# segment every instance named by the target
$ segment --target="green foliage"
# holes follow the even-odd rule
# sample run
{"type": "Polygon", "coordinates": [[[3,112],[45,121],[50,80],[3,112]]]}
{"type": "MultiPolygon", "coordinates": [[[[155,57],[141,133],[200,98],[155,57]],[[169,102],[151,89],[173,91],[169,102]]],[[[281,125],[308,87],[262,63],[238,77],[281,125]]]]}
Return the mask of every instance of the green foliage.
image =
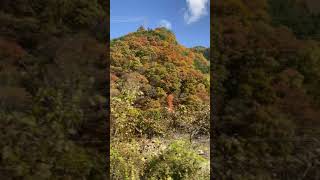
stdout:
{"type": "Polygon", "coordinates": [[[201,71],[203,73],[209,73],[209,66],[206,64],[205,64],[202,62],[196,59],[194,62],[194,64],[196,68],[197,69],[201,71]]]}
{"type": "Polygon", "coordinates": [[[184,131],[189,134],[190,142],[194,136],[203,135],[209,135],[210,133],[210,109],[209,105],[204,105],[198,104],[194,106],[192,105],[184,106],[186,105],[180,105],[176,108],[175,112],[171,115],[173,120],[171,126],[175,128],[180,129],[184,131]]]}
{"type": "Polygon", "coordinates": [[[110,171],[110,175],[111,179],[119,180],[140,179],[141,173],[143,173],[144,159],[144,158],[139,152],[139,144],[133,141],[129,142],[131,143],[119,143],[115,142],[111,143],[110,162],[111,162],[110,167],[111,167],[110,171]]]}
{"type": "MultiPolygon", "coordinates": [[[[178,179],[176,180],[183,179],[200,179],[205,177],[205,174],[198,174],[201,176],[197,176],[197,173],[203,168],[205,160],[194,151],[190,145],[183,141],[178,141],[169,145],[167,149],[158,156],[151,159],[146,167],[145,174],[142,179],[178,179]]],[[[207,171],[202,173],[208,173],[207,171]]]]}
{"type": "Polygon", "coordinates": [[[133,108],[133,103],[136,97],[136,92],[132,92],[128,90],[124,90],[120,96],[116,97],[112,97],[111,100],[111,111],[112,135],[117,137],[121,137],[125,138],[130,137],[140,132],[137,128],[138,124],[138,117],[140,114],[140,110],[134,107],[133,108]]]}
{"type": "Polygon", "coordinates": [[[139,118],[139,122],[138,129],[145,135],[150,138],[154,136],[165,136],[167,132],[167,129],[169,129],[169,124],[168,119],[165,115],[165,112],[162,111],[158,109],[151,109],[143,112],[141,116],[139,118]]]}

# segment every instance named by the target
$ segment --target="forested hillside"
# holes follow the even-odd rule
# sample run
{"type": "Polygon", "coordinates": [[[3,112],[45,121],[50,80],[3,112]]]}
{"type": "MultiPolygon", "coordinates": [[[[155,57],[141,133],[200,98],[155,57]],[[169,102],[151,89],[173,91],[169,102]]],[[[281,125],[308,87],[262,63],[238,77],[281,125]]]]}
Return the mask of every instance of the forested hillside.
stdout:
{"type": "Polygon", "coordinates": [[[90,0],[63,0],[59,1],[51,0],[0,0],[0,7],[0,130],[0,179],[4,180],[19,179],[33,180],[50,179],[107,179],[106,147],[107,112],[105,105],[107,101],[106,91],[108,82],[106,76],[106,36],[108,32],[106,26],[106,1],[90,0]]]}
{"type": "Polygon", "coordinates": [[[209,62],[197,48],[189,49],[183,46],[179,45],[173,33],[166,28],[146,29],[140,27],[137,31],[111,41],[111,120],[111,179],[118,179],[209,179],[209,124],[210,120],[209,95],[210,84],[209,69],[209,62]]]}
{"type": "Polygon", "coordinates": [[[215,105],[213,142],[215,147],[211,150],[214,158],[212,173],[216,179],[241,179],[245,180],[266,179],[320,179],[320,136],[319,132],[320,124],[320,100],[319,96],[320,80],[320,63],[319,26],[320,18],[319,14],[312,13],[304,1],[282,0],[257,0],[253,1],[245,0],[220,0],[213,3],[212,25],[211,48],[211,65],[215,105]]]}

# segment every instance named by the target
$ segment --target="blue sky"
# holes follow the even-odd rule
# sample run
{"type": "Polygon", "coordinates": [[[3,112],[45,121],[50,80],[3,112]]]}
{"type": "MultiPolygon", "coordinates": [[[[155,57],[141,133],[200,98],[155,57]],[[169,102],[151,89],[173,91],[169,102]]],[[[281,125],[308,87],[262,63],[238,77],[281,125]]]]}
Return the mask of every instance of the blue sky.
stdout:
{"type": "Polygon", "coordinates": [[[110,34],[112,39],[122,36],[130,32],[136,31],[140,25],[144,25],[147,28],[151,28],[153,29],[157,27],[164,26],[172,30],[175,34],[179,43],[187,47],[192,47],[200,45],[206,47],[210,47],[210,6],[209,4],[210,0],[111,0],[110,19],[111,30],[110,34]]]}

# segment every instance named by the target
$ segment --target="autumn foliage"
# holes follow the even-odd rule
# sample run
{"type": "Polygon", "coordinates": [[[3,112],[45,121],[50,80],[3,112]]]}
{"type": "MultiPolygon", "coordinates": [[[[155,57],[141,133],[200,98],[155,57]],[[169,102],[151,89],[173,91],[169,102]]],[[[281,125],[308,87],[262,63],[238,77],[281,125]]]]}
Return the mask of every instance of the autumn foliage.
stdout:
{"type": "MultiPolygon", "coordinates": [[[[150,153],[143,142],[150,141],[161,137],[159,144],[164,145],[168,142],[172,142],[177,135],[188,134],[188,138],[183,139],[190,142],[196,136],[206,136],[209,132],[209,91],[210,87],[209,68],[210,64],[203,51],[198,49],[184,47],[178,43],[173,33],[165,28],[147,29],[139,27],[138,31],[130,33],[122,37],[112,40],[110,45],[111,51],[111,121],[112,151],[119,152],[112,157],[112,171],[115,179],[135,178],[140,179],[151,179],[155,178],[165,179],[170,178],[195,177],[202,179],[208,178],[208,171],[203,170],[199,165],[204,162],[208,162],[208,156],[205,160],[192,150],[187,148],[187,144],[183,144],[173,148],[167,147],[166,152],[173,152],[172,154],[162,155],[159,147],[151,148],[150,153]],[[131,153],[130,150],[125,151],[124,147],[129,149],[133,146],[141,151],[131,153]],[[128,165],[116,163],[124,158],[129,159],[128,165]],[[170,159],[176,153],[185,154],[179,158],[170,159]],[[167,160],[162,160],[162,156],[170,156],[167,160]],[[118,173],[118,169],[124,169],[123,173],[118,173]],[[156,171],[154,164],[157,163],[156,171]]],[[[209,168],[207,163],[205,167],[209,168]]]]}
{"type": "Polygon", "coordinates": [[[169,112],[172,112],[174,110],[173,107],[174,109],[173,104],[174,96],[171,94],[170,93],[167,97],[168,109],[169,112]]]}

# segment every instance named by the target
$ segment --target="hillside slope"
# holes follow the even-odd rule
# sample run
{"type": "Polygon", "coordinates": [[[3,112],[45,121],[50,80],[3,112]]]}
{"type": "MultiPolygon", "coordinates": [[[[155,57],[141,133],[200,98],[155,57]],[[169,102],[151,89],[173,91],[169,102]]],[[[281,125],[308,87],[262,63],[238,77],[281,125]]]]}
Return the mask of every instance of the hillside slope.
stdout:
{"type": "MultiPolygon", "coordinates": [[[[145,101],[152,100],[157,100],[162,106],[166,106],[162,95],[174,94],[176,104],[191,104],[192,100],[202,102],[208,102],[209,76],[209,64],[202,54],[194,52],[193,51],[178,44],[173,34],[164,28],[159,28],[154,30],[141,30],[118,39],[111,41],[111,67],[112,85],[115,85],[117,80],[125,80],[130,78],[130,74],[134,74],[134,76],[139,76],[143,91],[149,99],[145,99],[145,101]],[[164,94],[152,94],[151,90],[161,92],[164,94]]],[[[147,103],[143,103],[145,108],[152,108],[153,106],[147,107],[147,103]]]]}
{"type": "MultiPolygon", "coordinates": [[[[197,162],[194,166],[191,162],[205,161],[208,164],[208,160],[203,159],[195,149],[203,151],[207,150],[208,143],[204,144],[205,149],[193,148],[197,143],[189,144],[182,143],[182,149],[174,149],[181,152],[183,148],[191,152],[191,160],[186,154],[181,157],[181,161],[172,159],[179,162],[164,161],[157,164],[157,170],[154,171],[150,164],[162,156],[172,155],[166,153],[161,155],[173,146],[176,147],[175,140],[192,141],[194,137],[202,137],[209,134],[209,90],[210,86],[209,81],[209,62],[203,55],[203,54],[179,45],[173,33],[164,28],[159,28],[146,30],[142,27],[136,32],[130,33],[120,38],[112,40],[111,45],[111,134],[113,141],[111,144],[114,155],[112,161],[117,162],[124,157],[128,157],[135,167],[127,168],[137,172],[137,174],[131,174],[127,177],[159,178],[170,177],[192,177],[199,175],[197,162]],[[162,152],[158,147],[150,151],[154,154],[144,162],[135,159],[136,157],[147,157],[149,153],[145,148],[145,142],[152,141],[156,141],[165,146],[162,152]],[[128,152],[122,152],[124,147],[128,148],[136,144],[132,141],[137,141],[135,148],[140,149],[139,153],[133,155],[128,152]],[[183,162],[187,163],[185,167],[171,167],[183,162]],[[169,166],[169,172],[165,172],[165,166],[169,166]],[[185,171],[185,168],[190,169],[190,171],[185,171]],[[193,147],[188,150],[189,146],[193,147]],[[180,175],[174,174],[179,172],[180,175]]],[[[117,164],[111,163],[115,174],[113,178],[124,178],[123,173],[116,174],[116,169],[127,169],[117,164]]],[[[151,143],[146,145],[149,146],[155,145],[151,143]]],[[[209,158],[207,153],[205,158],[209,158]]]]}

